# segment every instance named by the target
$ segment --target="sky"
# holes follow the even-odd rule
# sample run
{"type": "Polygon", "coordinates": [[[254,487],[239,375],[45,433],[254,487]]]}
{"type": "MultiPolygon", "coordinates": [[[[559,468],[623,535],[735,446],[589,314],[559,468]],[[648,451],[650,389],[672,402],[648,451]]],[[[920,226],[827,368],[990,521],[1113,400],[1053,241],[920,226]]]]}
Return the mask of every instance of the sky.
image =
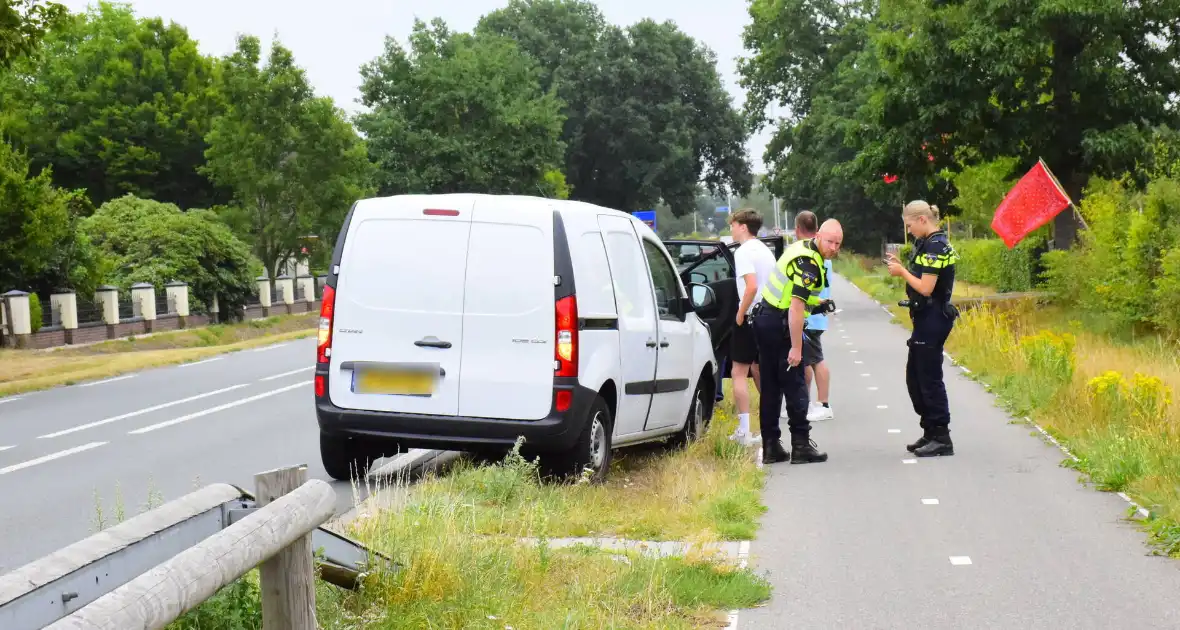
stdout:
{"type": "MultiPolygon", "coordinates": [[[[441,16],[453,31],[471,31],[481,16],[507,4],[507,0],[337,0],[330,5],[322,0],[124,0],[141,17],[158,17],[184,25],[204,53],[219,56],[232,53],[238,34],[256,34],[266,47],[275,36],[294,53],[297,64],[304,68],[317,93],[332,97],[341,108],[352,114],[363,108],[358,103],[359,67],[382,53],[386,34],[404,43],[412,28],[415,17],[425,20],[441,16]]],[[[737,57],[746,54],[740,36],[748,20],[747,0],[596,0],[607,20],[624,26],[645,18],[674,21],[681,30],[710,48],[717,56],[719,73],[736,106],[741,106],[745,97],[737,79],[737,57]]],[[[747,151],[755,172],[763,172],[762,155],[770,133],[764,130],[749,141],[747,151]]],[[[91,3],[87,0],[57,0],[74,11],[83,11],[91,3]]]]}

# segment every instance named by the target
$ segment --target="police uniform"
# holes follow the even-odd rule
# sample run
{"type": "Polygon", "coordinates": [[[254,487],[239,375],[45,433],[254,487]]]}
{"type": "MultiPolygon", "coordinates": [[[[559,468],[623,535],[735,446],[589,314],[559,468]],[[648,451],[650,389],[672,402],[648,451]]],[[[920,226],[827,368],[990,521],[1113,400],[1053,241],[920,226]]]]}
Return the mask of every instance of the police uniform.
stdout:
{"type": "Polygon", "coordinates": [[[918,441],[906,447],[919,456],[953,455],[953,447],[949,435],[950,411],[943,378],[943,347],[953,327],[958,311],[950,302],[952,295],[958,255],[948,241],[946,233],[939,230],[915,242],[908,268],[914,276],[937,275],[937,281],[930,296],[923,296],[907,284],[906,292],[910,305],[910,316],[913,324],[911,338],[906,342],[909,348],[906,371],[907,386],[914,410],[919,415],[924,434],[918,441]]]}
{"type": "Polygon", "coordinates": [[[803,364],[791,367],[788,362],[791,340],[787,315],[792,299],[799,298],[806,303],[808,312],[820,305],[819,293],[828,283],[823,259],[813,239],[794,241],[783,253],[763,288],[753,316],[753,323],[760,370],[760,419],[764,463],[787,461],[805,463],[826,461],[828,455],[817,451],[809,438],[810,424],[807,418],[809,393],[805,381],[803,364]],[[781,444],[780,411],[785,396],[792,451],[788,454],[781,444]]]}

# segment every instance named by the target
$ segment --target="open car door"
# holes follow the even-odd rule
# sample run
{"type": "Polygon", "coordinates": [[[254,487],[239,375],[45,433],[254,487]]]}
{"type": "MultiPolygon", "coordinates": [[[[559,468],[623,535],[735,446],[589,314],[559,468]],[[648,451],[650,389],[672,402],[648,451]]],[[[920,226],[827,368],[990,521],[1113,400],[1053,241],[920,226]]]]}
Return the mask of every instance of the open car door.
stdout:
{"type": "Polygon", "coordinates": [[[701,316],[710,329],[714,353],[722,370],[722,378],[728,377],[729,367],[728,354],[738,306],[733,251],[725,244],[718,240],[666,240],[664,244],[677,266],[682,282],[686,285],[692,283],[708,285],[713,291],[718,302],[708,317],[701,316]]]}

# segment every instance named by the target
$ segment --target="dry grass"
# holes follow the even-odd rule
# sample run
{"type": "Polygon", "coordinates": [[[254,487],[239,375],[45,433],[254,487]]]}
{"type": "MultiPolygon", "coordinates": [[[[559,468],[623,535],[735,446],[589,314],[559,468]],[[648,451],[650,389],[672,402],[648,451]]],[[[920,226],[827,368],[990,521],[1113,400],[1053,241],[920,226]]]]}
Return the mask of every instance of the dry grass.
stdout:
{"type": "Polygon", "coordinates": [[[297,316],[274,317],[231,325],[220,325],[106,342],[84,347],[47,350],[0,350],[0,396],[17,394],[114,376],[143,369],[190,362],[216,355],[311,336],[318,316],[314,314],[302,314],[297,316]]]}
{"type": "MultiPolygon", "coordinates": [[[[1180,355],[1177,348],[1154,335],[1118,340],[1088,325],[1061,307],[1048,307],[1029,301],[1016,301],[1001,307],[989,305],[964,312],[948,342],[948,351],[972,371],[972,377],[988,385],[1016,417],[1029,416],[1066,445],[1081,460],[1075,465],[1101,490],[1125,492],[1153,513],[1146,525],[1161,552],[1180,556],[1180,411],[1174,403],[1174,394],[1180,386],[1180,355]]],[[[886,305],[897,294],[884,292],[877,279],[850,265],[843,270],[849,278],[886,305]]],[[[898,319],[908,326],[908,317],[898,319]]]]}

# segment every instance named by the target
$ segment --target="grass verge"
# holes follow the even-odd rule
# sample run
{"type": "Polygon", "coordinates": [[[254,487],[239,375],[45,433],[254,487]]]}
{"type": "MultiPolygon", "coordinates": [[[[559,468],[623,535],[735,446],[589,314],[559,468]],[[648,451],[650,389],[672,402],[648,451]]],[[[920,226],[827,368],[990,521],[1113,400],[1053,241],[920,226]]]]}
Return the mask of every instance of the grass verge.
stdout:
{"type": "MultiPolygon", "coordinates": [[[[608,551],[581,545],[556,548],[550,541],[558,536],[597,536],[702,543],[753,538],[764,507],[760,501],[764,473],[755,464],[752,452],[727,440],[736,423],[728,395],[703,438],[685,449],[652,448],[619,454],[606,484],[540,483],[535,464],[512,453],[503,461],[481,466],[465,461],[441,476],[432,475],[412,486],[378,489],[406,494],[399,509],[363,514],[349,525],[350,535],[395,559],[400,571],[373,570],[357,593],[317,583],[318,622],[325,629],[465,628],[538,629],[614,627],[664,629],[725,627],[725,610],[754,606],[770,598],[770,583],[733,560],[696,550],[685,556],[658,558],[635,552],[608,551]]],[[[231,630],[261,628],[257,578],[254,571],[170,626],[170,630],[231,630]]]]}
{"type": "Polygon", "coordinates": [[[736,424],[727,408],[721,408],[706,436],[682,450],[669,452],[661,445],[618,452],[608,480],[602,484],[539,484],[534,464],[513,455],[493,467],[461,463],[444,477],[428,481],[413,489],[417,505],[461,512],[467,532],[474,535],[499,535],[537,537],[611,536],[650,540],[748,540],[754,537],[764,507],[760,500],[764,473],[754,465],[751,452],[726,438],[736,424]]]}
{"type": "MultiPolygon", "coordinates": [[[[1099,490],[1125,492],[1152,513],[1144,525],[1157,552],[1180,558],[1180,412],[1173,403],[1173,394],[1180,385],[1180,352],[1158,336],[1113,336],[1089,324],[1066,308],[1018,301],[1003,305],[989,305],[964,312],[948,342],[947,351],[999,397],[1001,404],[1016,417],[1029,417],[1069,448],[1081,461],[1065,463],[1081,471],[1099,490]]],[[[840,263],[835,270],[886,305],[895,304],[901,291],[859,259],[853,257],[840,263]]],[[[898,308],[891,307],[905,326],[910,324],[898,308]]]]}
{"type": "Polygon", "coordinates": [[[314,335],[318,314],[309,313],[290,316],[272,317],[234,324],[220,325],[157,334],[145,337],[114,340],[83,347],[48,350],[0,350],[0,396],[13,395],[91,380],[107,378],[142,369],[190,362],[221,354],[314,335]]]}

